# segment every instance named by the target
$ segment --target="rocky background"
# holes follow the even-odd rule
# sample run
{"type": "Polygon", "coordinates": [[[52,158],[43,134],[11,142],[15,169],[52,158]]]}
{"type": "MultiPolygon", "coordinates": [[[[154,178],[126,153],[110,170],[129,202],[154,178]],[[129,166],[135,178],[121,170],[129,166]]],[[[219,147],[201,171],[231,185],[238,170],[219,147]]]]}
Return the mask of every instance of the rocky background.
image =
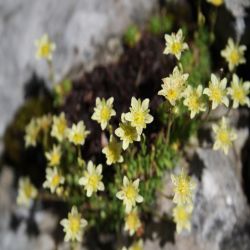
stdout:
{"type": "MultiPolygon", "coordinates": [[[[150,13],[158,8],[158,0],[69,0],[44,0],[40,1],[20,0],[0,0],[0,136],[2,136],[7,123],[9,122],[18,106],[22,103],[24,83],[29,80],[34,72],[43,77],[47,76],[47,68],[45,62],[37,62],[34,57],[35,50],[33,41],[44,33],[48,33],[58,46],[55,55],[55,63],[58,80],[73,68],[76,74],[79,65],[89,71],[96,63],[104,63],[109,60],[113,60],[120,54],[119,38],[128,25],[133,22],[141,23],[149,17],[150,13]]],[[[249,147],[244,146],[249,137],[247,128],[238,130],[239,136],[235,150],[231,153],[229,158],[218,152],[214,152],[208,149],[199,149],[194,152],[188,152],[192,157],[192,171],[198,184],[195,202],[195,209],[192,224],[192,233],[175,236],[173,225],[163,224],[156,220],[152,228],[151,237],[146,242],[145,250],[155,249],[176,250],[188,249],[197,250],[250,250],[250,211],[245,194],[242,187],[244,181],[242,177],[243,167],[242,162],[242,148],[248,153],[249,147]],[[164,237],[169,231],[172,236],[168,238],[164,237]]],[[[0,250],[33,250],[55,250],[55,243],[51,235],[56,227],[58,220],[57,216],[49,211],[36,210],[32,217],[33,222],[27,223],[28,211],[17,208],[15,204],[16,192],[13,187],[14,175],[8,166],[4,166],[1,171],[0,178],[0,250]]],[[[230,25],[235,28],[238,37],[242,36],[248,24],[244,20],[246,12],[245,8],[250,5],[249,0],[226,0],[226,6],[236,18],[236,22],[230,25]]],[[[163,213],[171,208],[167,201],[159,197],[158,201],[159,211],[163,213]]],[[[232,119],[236,124],[242,117],[241,113],[232,114],[232,119]]],[[[68,244],[60,244],[56,249],[69,249],[68,244]]],[[[164,190],[166,195],[170,187],[166,186],[164,190]]],[[[243,164],[249,165],[249,161],[243,164]]]]}

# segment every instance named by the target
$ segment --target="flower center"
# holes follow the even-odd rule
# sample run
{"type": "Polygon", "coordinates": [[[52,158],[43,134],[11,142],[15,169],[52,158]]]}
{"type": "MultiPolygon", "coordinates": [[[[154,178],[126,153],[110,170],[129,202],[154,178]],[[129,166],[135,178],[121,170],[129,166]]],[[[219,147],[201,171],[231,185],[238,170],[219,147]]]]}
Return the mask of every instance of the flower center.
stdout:
{"type": "Polygon", "coordinates": [[[109,145],[107,154],[109,159],[113,162],[116,161],[119,157],[119,148],[115,145],[109,145]]]}
{"type": "Polygon", "coordinates": [[[240,56],[238,50],[234,49],[234,51],[233,49],[230,55],[230,60],[232,63],[233,64],[238,64],[240,59],[240,56]]]}
{"type": "Polygon", "coordinates": [[[178,223],[179,222],[180,222],[184,223],[188,221],[188,215],[184,208],[179,208],[176,215],[178,223]]]}
{"type": "Polygon", "coordinates": [[[109,109],[106,105],[102,107],[100,112],[100,116],[101,120],[107,121],[108,119],[109,121],[110,115],[110,110],[109,109]]]}
{"type": "Polygon", "coordinates": [[[136,215],[136,214],[133,213],[128,215],[127,222],[129,229],[136,229],[138,224],[138,219],[136,215]]]}
{"type": "Polygon", "coordinates": [[[223,0],[213,0],[212,3],[217,6],[221,5],[223,2],[223,0]]]}
{"type": "Polygon", "coordinates": [[[140,125],[144,124],[144,119],[145,121],[144,116],[143,112],[139,111],[136,111],[134,114],[134,123],[140,125]]]}
{"type": "Polygon", "coordinates": [[[173,53],[173,54],[177,54],[181,51],[182,45],[180,42],[174,42],[172,45],[171,49],[173,53]]]}
{"type": "Polygon", "coordinates": [[[227,130],[221,130],[218,134],[218,138],[220,142],[221,140],[221,143],[226,145],[230,144],[230,139],[229,134],[227,130]]]}
{"type": "Polygon", "coordinates": [[[94,191],[96,191],[98,187],[99,181],[99,179],[98,175],[94,174],[92,175],[90,175],[88,181],[88,185],[92,187],[94,191]]]}
{"type": "Polygon", "coordinates": [[[222,97],[223,95],[221,90],[217,87],[212,87],[211,90],[211,96],[212,100],[213,100],[219,103],[220,102],[222,101],[222,97]]]}
{"type": "Polygon", "coordinates": [[[78,133],[74,133],[73,137],[73,141],[77,144],[78,144],[82,143],[83,139],[84,139],[82,134],[78,133]]]}
{"type": "Polygon", "coordinates": [[[80,228],[80,221],[79,219],[75,217],[71,217],[70,219],[69,217],[69,224],[70,224],[69,226],[72,233],[75,234],[79,232],[80,228]]]}
{"type": "Polygon", "coordinates": [[[245,93],[243,89],[241,88],[237,88],[235,89],[234,90],[234,99],[235,99],[242,103],[243,102],[244,102],[245,97],[245,93]]]}
{"type": "Polygon", "coordinates": [[[178,185],[177,184],[178,193],[179,193],[183,196],[187,196],[189,190],[189,186],[187,181],[183,179],[180,179],[178,185]]]}
{"type": "Polygon", "coordinates": [[[168,90],[167,93],[167,97],[169,101],[175,101],[177,99],[178,95],[178,92],[174,89],[172,88],[168,90]]]}
{"type": "Polygon", "coordinates": [[[54,175],[51,181],[51,185],[54,187],[57,187],[59,185],[60,181],[60,176],[58,175],[54,175]]]}
{"type": "Polygon", "coordinates": [[[126,187],[125,190],[125,195],[128,200],[135,200],[136,198],[137,192],[135,188],[131,185],[130,185],[126,187]]]}
{"type": "Polygon", "coordinates": [[[29,185],[25,185],[24,190],[24,194],[25,192],[26,197],[31,197],[32,195],[32,187],[29,185]]]}
{"type": "Polygon", "coordinates": [[[124,135],[125,135],[124,137],[130,141],[133,141],[136,137],[136,129],[129,125],[128,125],[124,127],[124,135]]]}
{"type": "Polygon", "coordinates": [[[60,155],[57,153],[53,153],[51,156],[51,164],[54,165],[58,165],[60,161],[60,155]]]}
{"type": "Polygon", "coordinates": [[[61,122],[59,123],[57,128],[59,133],[62,135],[64,134],[66,127],[66,126],[65,122],[61,122]]]}
{"type": "Polygon", "coordinates": [[[50,49],[50,44],[48,43],[44,44],[41,46],[41,55],[45,57],[49,55],[51,48],[50,49]]]}
{"type": "Polygon", "coordinates": [[[197,95],[193,94],[194,95],[190,96],[189,101],[189,106],[191,110],[193,110],[197,111],[199,108],[199,99],[197,95]]]}

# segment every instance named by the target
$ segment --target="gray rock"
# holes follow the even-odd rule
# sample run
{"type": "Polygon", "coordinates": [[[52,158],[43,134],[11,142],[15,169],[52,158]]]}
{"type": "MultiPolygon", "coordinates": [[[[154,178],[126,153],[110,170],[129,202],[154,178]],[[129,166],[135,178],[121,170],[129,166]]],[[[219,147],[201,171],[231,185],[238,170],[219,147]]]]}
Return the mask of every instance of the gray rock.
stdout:
{"type": "Polygon", "coordinates": [[[133,21],[139,22],[145,20],[151,10],[158,5],[156,0],[124,0],[120,1],[114,0],[72,0],[68,1],[54,0],[40,0],[36,1],[28,0],[0,0],[0,35],[1,39],[0,44],[0,86],[1,90],[0,97],[0,135],[2,135],[7,122],[11,119],[15,110],[22,103],[23,89],[23,83],[30,78],[33,71],[36,71],[40,76],[45,77],[48,75],[46,62],[40,61],[36,61],[34,57],[35,50],[34,41],[44,33],[48,33],[52,40],[57,44],[57,48],[54,59],[57,79],[60,79],[71,67],[80,63],[88,65],[94,60],[99,47],[105,47],[105,41],[111,36],[120,36],[126,27],[133,21]]]}
{"type": "MultiPolygon", "coordinates": [[[[195,174],[197,185],[197,189],[194,201],[194,208],[192,220],[192,232],[184,232],[179,235],[176,234],[173,227],[171,232],[169,225],[165,222],[165,231],[161,229],[164,235],[160,235],[158,230],[151,234],[157,236],[146,240],[145,245],[146,250],[154,249],[175,250],[189,249],[196,250],[245,250],[250,249],[250,224],[249,219],[250,213],[250,209],[247,203],[246,198],[242,189],[242,166],[240,156],[241,151],[248,137],[248,129],[241,129],[237,131],[238,138],[234,144],[234,150],[230,150],[228,157],[223,152],[199,148],[196,152],[190,165],[191,172],[195,174]],[[169,239],[161,248],[160,244],[164,237],[169,239]],[[173,242],[168,234],[173,234],[174,242],[173,242]]],[[[165,180],[165,184],[158,196],[158,203],[156,211],[161,214],[171,214],[173,204],[163,196],[171,197],[173,188],[171,187],[169,174],[166,174],[165,180]]],[[[187,163],[183,162],[179,165],[183,166],[187,163]]],[[[181,167],[177,167],[176,171],[179,171],[181,167]]],[[[153,231],[156,227],[151,227],[153,231]]]]}
{"type": "Polygon", "coordinates": [[[243,34],[245,30],[246,26],[244,19],[244,18],[246,14],[246,10],[250,5],[250,1],[248,0],[225,0],[225,4],[227,8],[232,14],[235,18],[235,27],[237,38],[237,40],[239,40],[243,34]]]}
{"type": "Polygon", "coordinates": [[[205,149],[198,149],[198,155],[204,164],[204,167],[202,175],[202,180],[198,187],[195,202],[195,207],[193,215],[193,232],[196,236],[199,242],[207,244],[208,248],[203,249],[235,249],[228,246],[236,244],[237,249],[249,249],[250,243],[250,232],[245,231],[244,228],[248,228],[249,208],[247,204],[246,199],[243,193],[239,178],[237,176],[236,162],[232,160],[221,152],[205,149]],[[244,233],[239,233],[240,231],[244,231],[244,233]],[[240,241],[240,245],[236,243],[240,241]]]}

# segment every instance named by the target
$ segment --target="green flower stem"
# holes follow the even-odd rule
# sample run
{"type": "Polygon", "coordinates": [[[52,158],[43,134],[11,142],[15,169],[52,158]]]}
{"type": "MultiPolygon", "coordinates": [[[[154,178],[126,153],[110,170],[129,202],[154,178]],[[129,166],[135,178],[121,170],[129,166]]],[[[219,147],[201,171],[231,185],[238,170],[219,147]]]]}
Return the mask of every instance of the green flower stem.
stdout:
{"type": "Polygon", "coordinates": [[[48,147],[48,139],[49,137],[47,129],[44,133],[43,139],[43,143],[44,151],[47,151],[48,147]]]}
{"type": "Polygon", "coordinates": [[[209,115],[211,112],[212,108],[212,104],[210,102],[208,109],[208,111],[204,119],[204,122],[208,120],[209,116],[209,115]]]}
{"type": "Polygon", "coordinates": [[[47,60],[48,67],[49,71],[49,80],[52,82],[50,83],[54,83],[55,79],[55,73],[53,64],[52,60],[47,60]]]}
{"type": "Polygon", "coordinates": [[[78,153],[78,158],[82,159],[81,146],[82,145],[78,145],[77,147],[78,153]]]}
{"type": "Polygon", "coordinates": [[[215,29],[215,25],[217,20],[218,12],[218,8],[217,8],[212,12],[211,21],[211,43],[213,43],[215,39],[215,31],[214,33],[215,29]]]}
{"type": "Polygon", "coordinates": [[[76,241],[72,241],[70,245],[71,245],[71,250],[77,250],[77,242],[76,241]]]}
{"type": "Polygon", "coordinates": [[[170,136],[171,128],[173,124],[173,115],[172,110],[170,110],[169,117],[168,125],[167,125],[166,140],[166,144],[169,145],[170,140],[170,136]]]}

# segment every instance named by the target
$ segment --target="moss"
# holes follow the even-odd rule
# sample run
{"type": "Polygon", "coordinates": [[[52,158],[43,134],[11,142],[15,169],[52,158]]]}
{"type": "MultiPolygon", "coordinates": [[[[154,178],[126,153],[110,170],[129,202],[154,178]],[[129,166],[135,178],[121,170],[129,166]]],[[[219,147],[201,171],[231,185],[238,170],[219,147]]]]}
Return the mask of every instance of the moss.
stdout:
{"type": "Polygon", "coordinates": [[[43,176],[43,170],[42,172],[36,169],[38,167],[44,168],[44,160],[41,152],[42,152],[40,147],[33,149],[25,150],[24,143],[24,132],[26,126],[33,117],[37,117],[48,113],[52,111],[52,104],[50,99],[46,97],[41,97],[39,98],[31,98],[27,99],[21,108],[17,111],[14,118],[7,128],[4,134],[3,140],[4,146],[3,161],[15,168],[17,175],[30,175],[32,180],[37,184],[40,184],[42,180],[40,176],[43,176]],[[34,167],[35,165],[38,165],[34,168],[34,167]]]}
{"type": "Polygon", "coordinates": [[[170,15],[155,15],[150,18],[148,28],[151,33],[157,35],[164,34],[162,33],[167,33],[171,31],[173,27],[173,17],[170,15]]]}
{"type": "Polygon", "coordinates": [[[129,26],[124,34],[123,39],[123,40],[125,44],[126,45],[130,47],[134,47],[140,39],[141,37],[141,33],[139,29],[136,25],[133,25],[129,26]]]}

